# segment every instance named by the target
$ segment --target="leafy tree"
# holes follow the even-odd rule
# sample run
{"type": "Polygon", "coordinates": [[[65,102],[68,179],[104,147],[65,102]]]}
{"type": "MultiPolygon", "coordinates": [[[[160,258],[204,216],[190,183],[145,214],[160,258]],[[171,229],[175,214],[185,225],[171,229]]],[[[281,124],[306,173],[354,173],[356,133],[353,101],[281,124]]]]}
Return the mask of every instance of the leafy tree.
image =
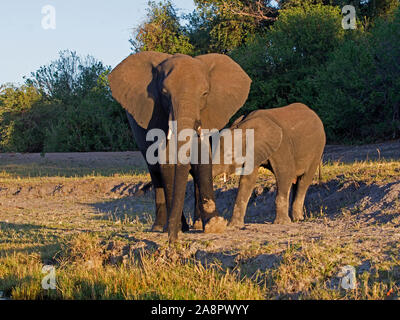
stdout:
{"type": "MultiPolygon", "coordinates": [[[[241,65],[253,80],[249,97],[245,105],[234,118],[255,109],[277,107],[299,101],[307,104],[317,112],[324,122],[329,142],[350,143],[394,139],[400,137],[400,12],[398,0],[229,0],[195,0],[196,10],[187,16],[178,16],[176,7],[168,0],[161,2],[149,1],[146,19],[135,31],[130,41],[135,52],[147,50],[194,55],[215,52],[228,54],[241,65]],[[345,31],[341,26],[341,8],[348,4],[355,5],[359,29],[345,31]],[[182,18],[187,24],[181,25],[182,18]]],[[[135,149],[124,110],[111,96],[107,76],[111,69],[90,56],[82,57],[72,50],[61,51],[58,59],[32,73],[24,86],[0,85],[0,151],[36,152],[65,151],[106,151],[129,150],[135,149]]]]}
{"type": "Polygon", "coordinates": [[[44,152],[76,152],[99,151],[122,151],[135,149],[135,147],[125,113],[119,104],[109,96],[107,90],[100,85],[96,88],[78,102],[63,109],[59,114],[56,121],[54,121],[46,128],[45,135],[44,152]]]}
{"type": "Polygon", "coordinates": [[[42,101],[42,96],[38,90],[34,87],[24,85],[18,88],[12,85],[3,85],[0,91],[0,151],[5,152],[32,152],[43,148],[44,128],[39,124],[51,120],[51,116],[47,111],[45,106],[40,107],[40,112],[32,114],[31,110],[42,101]]]}
{"type": "Polygon", "coordinates": [[[232,119],[233,120],[242,115],[258,109],[272,107],[271,103],[272,97],[275,93],[270,91],[269,87],[274,80],[267,64],[268,59],[266,47],[267,40],[265,36],[261,36],[259,35],[242,46],[232,51],[231,56],[236,62],[238,62],[247,73],[252,80],[249,96],[245,104],[232,119]]]}
{"type": "Polygon", "coordinates": [[[188,23],[185,27],[185,33],[189,38],[190,43],[193,45],[194,51],[194,55],[205,54],[211,52],[211,39],[212,39],[210,34],[213,27],[213,14],[211,10],[201,9],[203,10],[195,10],[191,13],[184,16],[188,23]]]}
{"type": "Polygon", "coordinates": [[[371,27],[376,19],[385,17],[393,13],[399,4],[399,0],[331,0],[282,0],[278,2],[280,2],[281,8],[286,9],[292,7],[313,4],[327,5],[343,7],[346,5],[353,5],[355,8],[358,21],[365,29],[371,27]]]}
{"type": "Polygon", "coordinates": [[[228,0],[195,0],[195,3],[202,6],[213,6],[221,13],[227,13],[238,16],[252,18],[254,23],[261,25],[265,27],[271,22],[275,21],[278,15],[279,3],[282,1],[276,0],[228,0]]]}
{"type": "Polygon", "coordinates": [[[133,36],[130,40],[132,48],[135,52],[144,51],[155,51],[168,53],[172,54],[176,53],[193,54],[193,47],[188,38],[184,33],[182,28],[174,6],[169,0],[157,3],[149,0],[148,5],[146,21],[136,28],[133,36]]]}
{"type": "Polygon", "coordinates": [[[341,26],[341,17],[339,8],[331,6],[319,5],[307,5],[291,7],[281,10],[278,19],[265,36],[259,37],[233,52],[232,57],[249,73],[253,80],[252,90],[244,109],[252,110],[258,108],[264,108],[277,107],[298,101],[311,104],[315,94],[312,80],[312,76],[321,65],[325,63],[330,52],[340,45],[343,38],[343,30],[341,26]]]}
{"type": "Polygon", "coordinates": [[[393,139],[400,136],[400,9],[399,5],[393,15],[387,17],[387,19],[379,19],[372,31],[371,44],[377,69],[377,81],[375,84],[375,91],[384,93],[384,104],[388,109],[386,116],[387,123],[390,122],[387,129],[391,128],[393,139]]]}
{"type": "Polygon", "coordinates": [[[47,98],[53,100],[58,100],[64,103],[71,103],[74,99],[78,99],[88,93],[93,87],[97,86],[98,79],[102,74],[110,72],[111,68],[104,66],[102,62],[98,61],[92,56],[81,57],[74,51],[67,50],[59,52],[59,58],[47,65],[42,66],[35,72],[31,72],[31,77],[26,80],[27,84],[35,87],[47,98]]]}
{"type": "Polygon", "coordinates": [[[329,141],[337,143],[351,143],[363,137],[365,141],[370,134],[373,141],[371,129],[374,125],[369,121],[374,120],[373,115],[376,111],[375,107],[371,108],[370,104],[374,105],[379,102],[376,95],[374,101],[370,101],[371,96],[367,92],[373,92],[374,88],[374,83],[373,74],[376,74],[373,55],[364,38],[363,41],[355,41],[349,40],[344,42],[340,48],[333,52],[326,66],[321,69],[315,76],[315,83],[318,90],[318,94],[314,102],[313,106],[322,119],[324,124],[327,135],[329,141]]]}
{"type": "Polygon", "coordinates": [[[318,94],[315,104],[316,109],[323,119],[329,140],[337,142],[372,142],[382,140],[394,139],[400,136],[400,9],[395,16],[385,19],[379,19],[369,34],[354,40],[348,39],[336,50],[332,54],[327,64],[316,74],[315,81],[318,88],[318,94]]]}
{"type": "Polygon", "coordinates": [[[105,151],[132,150],[135,148],[124,109],[112,98],[107,79],[107,75],[110,71],[110,67],[106,67],[100,62],[89,56],[84,58],[71,51],[62,51],[59,59],[39,68],[26,82],[23,87],[3,86],[0,95],[0,150],[7,151],[32,152],[87,151],[105,151]]]}
{"type": "Polygon", "coordinates": [[[201,53],[212,52],[227,53],[244,44],[256,34],[265,32],[267,26],[274,21],[277,15],[277,9],[270,6],[271,1],[260,1],[236,0],[231,1],[219,0],[195,0],[196,10],[185,18],[189,20],[188,34],[196,50],[201,53]],[[254,7],[254,3],[260,3],[263,10],[257,11],[254,7]]]}

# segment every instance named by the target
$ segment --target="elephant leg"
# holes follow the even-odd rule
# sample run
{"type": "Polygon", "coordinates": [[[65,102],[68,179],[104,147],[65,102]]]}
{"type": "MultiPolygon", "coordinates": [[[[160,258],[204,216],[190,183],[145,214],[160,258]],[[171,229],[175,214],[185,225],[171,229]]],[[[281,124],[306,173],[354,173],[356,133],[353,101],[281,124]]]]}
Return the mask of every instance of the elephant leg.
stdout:
{"type": "Polygon", "coordinates": [[[154,188],[156,212],[155,211],[156,216],[155,221],[153,225],[151,230],[154,232],[162,232],[166,224],[167,220],[167,210],[165,197],[164,190],[162,183],[162,179],[160,174],[150,168],[149,169],[151,178],[154,188]]]}
{"type": "Polygon", "coordinates": [[[156,188],[155,189],[155,193],[156,215],[156,219],[153,225],[151,230],[154,232],[163,232],[165,226],[167,221],[167,211],[165,199],[164,188],[158,188],[160,187],[156,188]]]}
{"type": "Polygon", "coordinates": [[[201,205],[200,201],[200,197],[199,188],[194,178],[195,201],[194,206],[193,230],[194,229],[199,230],[201,230],[203,229],[203,224],[201,219],[201,215],[200,206],[201,205]]]}
{"type": "Polygon", "coordinates": [[[292,184],[292,180],[285,175],[282,177],[279,176],[279,174],[276,174],[277,186],[277,193],[275,202],[276,206],[276,217],[274,221],[275,224],[286,224],[291,223],[291,219],[290,219],[288,214],[289,204],[289,199],[290,191],[292,184]]]}
{"type": "MultiPolygon", "coordinates": [[[[156,215],[156,220],[151,230],[154,232],[164,232],[166,231],[167,219],[167,209],[166,205],[164,188],[155,188],[156,215]]],[[[182,227],[182,232],[186,232],[190,229],[183,212],[182,213],[181,219],[182,227]]]]}
{"type": "Polygon", "coordinates": [[[256,167],[250,175],[244,175],[240,177],[239,187],[235,202],[233,213],[230,221],[228,226],[233,227],[244,227],[244,219],[248,203],[249,200],[255,185],[258,173],[258,169],[256,167]]]}
{"type": "Polygon", "coordinates": [[[212,164],[203,164],[201,165],[193,165],[194,173],[197,184],[199,188],[199,198],[201,213],[201,218],[203,225],[203,229],[205,233],[219,233],[224,232],[226,228],[227,222],[223,217],[220,217],[216,207],[215,195],[214,194],[212,176],[212,164]]]}
{"type": "Polygon", "coordinates": [[[319,164],[313,165],[300,177],[298,179],[296,191],[292,208],[292,215],[293,221],[297,221],[304,220],[304,209],[303,211],[305,198],[308,189],[311,184],[316,170],[319,164]]]}
{"type": "MultiPolygon", "coordinates": [[[[168,229],[168,212],[171,212],[172,200],[173,196],[174,174],[174,165],[162,165],[161,170],[161,174],[163,181],[163,190],[165,202],[165,221],[162,228],[163,232],[166,232],[168,229]]],[[[182,211],[180,223],[179,229],[185,232],[189,231],[189,226],[187,222],[183,212],[182,211]]]]}

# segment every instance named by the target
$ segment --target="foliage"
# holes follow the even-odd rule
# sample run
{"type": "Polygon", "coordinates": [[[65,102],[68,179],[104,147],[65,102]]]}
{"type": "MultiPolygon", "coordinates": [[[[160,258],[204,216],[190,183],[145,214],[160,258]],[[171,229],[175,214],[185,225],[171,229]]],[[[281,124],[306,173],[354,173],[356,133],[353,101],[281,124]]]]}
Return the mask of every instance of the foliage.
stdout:
{"type": "Polygon", "coordinates": [[[131,150],[135,148],[125,114],[120,105],[109,97],[107,92],[101,92],[104,88],[94,88],[94,90],[81,99],[76,104],[72,104],[62,110],[59,115],[57,122],[53,122],[46,131],[44,152],[71,152],[94,151],[118,151],[131,150]]]}
{"type": "MultiPolygon", "coordinates": [[[[209,52],[228,53],[240,46],[250,39],[256,34],[264,32],[269,23],[262,23],[260,20],[253,16],[245,14],[251,1],[243,0],[228,1],[214,0],[195,0],[196,10],[185,18],[189,21],[187,29],[187,34],[189,35],[191,43],[193,43],[197,53],[205,53],[209,52]]],[[[266,7],[272,1],[267,1],[266,7]]],[[[273,16],[277,16],[274,12],[273,16]]]]}
{"type": "Polygon", "coordinates": [[[340,44],[343,37],[343,30],[341,26],[341,17],[337,7],[317,5],[305,5],[300,7],[293,7],[281,10],[279,18],[267,35],[257,37],[252,41],[234,51],[231,56],[243,67],[253,80],[252,89],[248,101],[241,112],[262,108],[276,107],[286,105],[292,102],[300,101],[307,103],[311,101],[313,97],[312,87],[310,85],[308,76],[313,74],[326,60],[329,53],[340,44]]]}
{"type": "Polygon", "coordinates": [[[318,114],[322,117],[329,140],[337,142],[348,142],[368,136],[368,130],[371,129],[370,123],[377,111],[375,106],[378,96],[375,96],[375,101],[370,101],[370,95],[366,93],[373,91],[374,79],[372,75],[376,72],[374,65],[373,56],[370,50],[366,50],[366,47],[353,40],[348,40],[337,50],[332,55],[329,61],[325,67],[317,73],[315,80],[319,93],[314,105],[318,114]]]}
{"type": "Polygon", "coordinates": [[[176,9],[169,0],[167,1],[157,3],[149,0],[148,5],[146,21],[137,28],[135,29],[135,33],[129,42],[133,45],[132,49],[136,52],[143,51],[155,51],[168,53],[172,54],[176,53],[189,54],[189,55],[193,53],[193,47],[187,36],[183,34],[183,29],[180,25],[179,18],[176,13],[176,9]]]}
{"type": "Polygon", "coordinates": [[[260,108],[277,107],[300,101],[308,105],[316,111],[323,120],[329,143],[354,143],[380,141],[399,137],[400,75],[399,77],[400,45],[399,10],[382,18],[377,19],[369,31],[363,29],[343,31],[340,24],[341,18],[337,7],[304,2],[300,5],[286,6],[280,13],[279,19],[265,36],[259,37],[232,52],[232,57],[243,67],[253,80],[252,88],[247,102],[238,115],[260,108]]]}
{"type": "Polygon", "coordinates": [[[5,85],[0,92],[0,151],[32,152],[42,150],[45,133],[43,124],[47,123],[51,120],[52,116],[49,108],[50,104],[39,104],[42,100],[42,96],[38,90],[34,87],[25,85],[18,88],[12,85],[5,85]],[[36,112],[31,111],[36,107],[36,112]]]}
{"type": "Polygon", "coordinates": [[[364,26],[368,26],[372,24],[376,19],[380,17],[384,17],[393,13],[399,4],[399,0],[350,0],[352,1],[346,0],[281,0],[280,2],[282,8],[287,8],[297,6],[302,6],[305,4],[314,4],[337,6],[341,8],[346,5],[351,5],[355,7],[357,15],[358,20],[364,24],[364,26]]]}
{"type": "Polygon", "coordinates": [[[327,64],[316,76],[315,80],[317,84],[319,93],[315,106],[324,120],[330,141],[346,142],[357,141],[369,142],[379,140],[394,139],[400,136],[400,20],[400,9],[395,16],[386,20],[380,19],[369,35],[355,40],[349,39],[332,54],[327,64]]]}
{"type": "Polygon", "coordinates": [[[26,80],[26,85],[19,88],[7,85],[0,93],[0,121],[1,125],[0,142],[0,150],[5,151],[32,152],[91,151],[106,151],[131,150],[135,148],[124,111],[120,105],[112,99],[106,76],[110,71],[110,67],[105,67],[102,63],[89,56],[85,58],[78,56],[75,52],[63,51],[58,59],[32,73],[32,78],[26,80]]]}
{"type": "Polygon", "coordinates": [[[105,67],[102,63],[91,56],[81,57],[75,51],[66,50],[59,53],[59,58],[47,65],[41,67],[35,72],[31,72],[31,78],[27,79],[27,83],[36,87],[50,100],[58,100],[64,103],[68,103],[86,94],[92,88],[97,85],[98,78],[104,73],[109,72],[110,68],[105,67]]]}

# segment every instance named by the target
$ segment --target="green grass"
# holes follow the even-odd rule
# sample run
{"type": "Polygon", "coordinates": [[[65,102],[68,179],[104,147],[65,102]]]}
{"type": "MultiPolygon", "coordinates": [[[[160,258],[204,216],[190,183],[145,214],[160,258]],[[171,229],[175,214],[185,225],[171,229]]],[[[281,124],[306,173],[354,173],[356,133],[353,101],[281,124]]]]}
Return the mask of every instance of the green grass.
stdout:
{"type": "Polygon", "coordinates": [[[382,160],[380,161],[359,161],[352,163],[331,162],[327,163],[322,166],[322,181],[326,182],[335,179],[340,179],[343,181],[352,181],[370,183],[385,183],[397,181],[399,180],[400,172],[400,161],[390,161],[382,160]]]}
{"type": "MultiPolygon", "coordinates": [[[[357,275],[358,287],[354,290],[340,289],[336,276],[341,267],[345,265],[357,265],[364,256],[356,256],[351,245],[341,244],[334,245],[323,243],[295,243],[281,253],[281,263],[276,268],[246,276],[239,270],[222,270],[216,266],[206,268],[192,259],[184,261],[170,261],[163,259],[159,252],[130,257],[124,264],[110,264],[100,238],[95,234],[83,234],[76,236],[59,239],[57,243],[43,245],[44,239],[36,244],[36,249],[14,245],[14,250],[4,250],[0,257],[0,290],[13,299],[212,299],[220,300],[241,299],[386,299],[389,292],[399,294],[399,262],[394,256],[385,262],[376,264],[374,273],[365,272],[357,275]],[[54,265],[56,269],[57,290],[42,290],[41,283],[44,276],[41,271],[45,263],[54,265]]],[[[47,243],[52,243],[51,239],[47,237],[47,243]]]]}
{"type": "Polygon", "coordinates": [[[41,286],[43,261],[43,254],[48,257],[49,253],[48,248],[44,253],[39,246],[37,252],[16,252],[2,254],[0,258],[0,287],[3,292],[14,299],[182,299],[263,299],[263,293],[259,286],[248,279],[239,279],[237,274],[226,272],[221,272],[213,268],[207,269],[197,262],[193,261],[179,262],[169,262],[152,255],[145,255],[141,257],[131,257],[127,263],[116,265],[110,264],[98,237],[94,234],[81,234],[67,240],[59,247],[53,247],[54,259],[53,264],[56,268],[57,290],[43,290],[41,286]]]}

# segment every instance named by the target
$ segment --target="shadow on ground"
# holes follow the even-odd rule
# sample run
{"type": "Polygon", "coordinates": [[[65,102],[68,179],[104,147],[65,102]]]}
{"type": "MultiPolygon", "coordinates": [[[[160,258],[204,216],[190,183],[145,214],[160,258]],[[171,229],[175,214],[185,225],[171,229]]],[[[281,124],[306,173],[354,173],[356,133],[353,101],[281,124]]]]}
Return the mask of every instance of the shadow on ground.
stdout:
{"type": "Polygon", "coordinates": [[[60,249],[60,239],[54,232],[55,228],[48,227],[29,224],[19,224],[3,222],[0,222],[0,231],[2,234],[2,239],[0,243],[15,243],[15,234],[18,233],[18,244],[25,243],[27,244],[23,247],[17,247],[19,248],[11,247],[0,251],[0,256],[6,256],[10,254],[20,253],[29,254],[36,252],[39,252],[41,256],[41,260],[45,263],[53,261],[53,257],[60,249]],[[30,244],[34,237],[36,241],[43,242],[43,244],[30,244]]]}
{"type": "MultiPolygon", "coordinates": [[[[344,182],[339,177],[328,182],[310,186],[305,201],[305,211],[308,218],[318,218],[323,217],[334,219],[344,215],[358,214],[363,219],[367,221],[385,223],[398,218],[400,213],[400,181],[382,185],[374,184],[367,184],[363,182],[349,181],[344,182]]],[[[120,218],[127,217],[133,218],[151,214],[154,218],[155,207],[153,190],[147,192],[114,200],[93,204],[94,208],[102,215],[98,218],[108,219],[112,217],[120,218]]],[[[275,217],[275,207],[276,185],[270,187],[256,188],[249,201],[244,223],[272,223],[275,217]]],[[[238,187],[228,189],[224,188],[217,188],[215,192],[217,207],[221,214],[227,219],[231,217],[238,187]]],[[[194,205],[194,193],[193,182],[189,181],[186,193],[184,208],[185,216],[190,220],[193,215],[194,205]]]]}

